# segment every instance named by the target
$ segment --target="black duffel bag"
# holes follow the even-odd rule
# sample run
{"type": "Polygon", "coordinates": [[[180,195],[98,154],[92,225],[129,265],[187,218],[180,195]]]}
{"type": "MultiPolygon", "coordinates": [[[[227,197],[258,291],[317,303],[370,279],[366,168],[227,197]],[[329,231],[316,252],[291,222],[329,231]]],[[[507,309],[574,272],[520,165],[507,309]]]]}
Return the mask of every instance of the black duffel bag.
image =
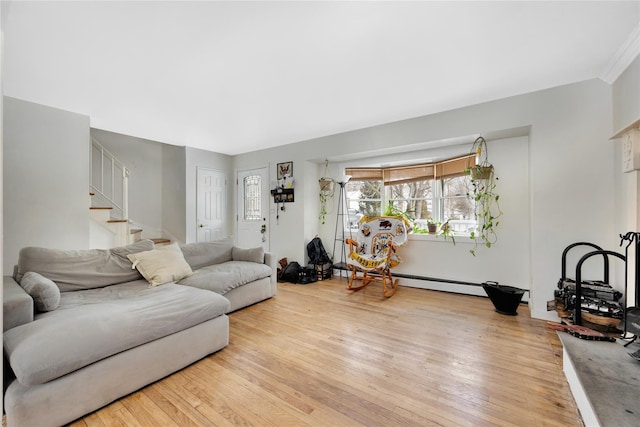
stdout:
{"type": "Polygon", "coordinates": [[[299,274],[302,268],[298,262],[293,261],[287,264],[282,273],[280,277],[280,281],[294,283],[298,283],[299,278],[299,274]]]}

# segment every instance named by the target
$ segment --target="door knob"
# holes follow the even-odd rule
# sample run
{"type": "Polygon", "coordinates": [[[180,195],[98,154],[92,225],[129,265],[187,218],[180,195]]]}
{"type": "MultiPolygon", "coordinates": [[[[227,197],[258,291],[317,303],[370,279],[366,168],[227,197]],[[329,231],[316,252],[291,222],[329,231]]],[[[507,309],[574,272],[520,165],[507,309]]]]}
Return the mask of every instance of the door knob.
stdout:
{"type": "Polygon", "coordinates": [[[200,228],[204,228],[204,225],[202,224],[199,225],[200,228]]]}

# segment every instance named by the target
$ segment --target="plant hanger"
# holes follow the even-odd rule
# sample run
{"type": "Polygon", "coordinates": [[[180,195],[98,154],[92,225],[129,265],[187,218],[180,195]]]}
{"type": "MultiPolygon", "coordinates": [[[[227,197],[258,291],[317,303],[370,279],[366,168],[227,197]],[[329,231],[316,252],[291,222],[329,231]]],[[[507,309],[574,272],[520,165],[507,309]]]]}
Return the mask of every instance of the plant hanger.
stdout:
{"type": "Polygon", "coordinates": [[[495,230],[499,224],[499,218],[503,215],[499,203],[500,196],[496,191],[496,182],[498,179],[494,174],[494,167],[489,161],[486,141],[481,135],[473,143],[470,154],[476,154],[476,164],[467,168],[467,171],[470,176],[470,187],[467,195],[475,204],[475,211],[478,224],[477,229],[471,232],[470,237],[475,243],[474,248],[470,250],[470,253],[475,256],[477,247],[480,245],[490,248],[497,240],[497,235],[495,230]]]}
{"type": "Polygon", "coordinates": [[[327,177],[328,167],[329,162],[327,158],[325,161],[325,166],[324,175],[319,180],[320,192],[319,190],[320,206],[320,212],[319,217],[321,224],[325,224],[325,220],[327,213],[327,204],[328,200],[334,196],[335,181],[333,178],[327,177]]]}

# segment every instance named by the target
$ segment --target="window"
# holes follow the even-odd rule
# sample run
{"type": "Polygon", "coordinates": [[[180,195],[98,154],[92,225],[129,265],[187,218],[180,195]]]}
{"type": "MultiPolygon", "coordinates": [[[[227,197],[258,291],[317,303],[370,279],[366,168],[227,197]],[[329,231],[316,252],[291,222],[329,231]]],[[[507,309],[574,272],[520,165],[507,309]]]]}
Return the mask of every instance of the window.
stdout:
{"type": "Polygon", "coordinates": [[[428,219],[443,223],[448,221],[452,231],[458,234],[468,234],[476,228],[475,203],[467,197],[469,179],[465,172],[470,162],[475,162],[475,155],[464,156],[435,163],[385,168],[347,168],[346,174],[352,176],[346,187],[350,228],[357,228],[359,219],[364,215],[383,215],[388,205],[407,213],[416,220],[414,225],[420,230],[426,229],[428,219]]]}
{"type": "Polygon", "coordinates": [[[435,218],[434,212],[433,193],[432,188],[433,184],[433,180],[429,179],[400,184],[396,184],[386,187],[387,201],[395,208],[403,212],[409,212],[411,216],[417,220],[435,218]]]}
{"type": "Polygon", "coordinates": [[[359,219],[363,216],[374,216],[379,215],[383,208],[383,194],[384,188],[381,180],[375,180],[355,181],[352,179],[346,184],[345,189],[347,196],[347,207],[349,226],[351,228],[358,228],[359,219]]]}
{"type": "Polygon", "coordinates": [[[261,175],[252,175],[246,177],[243,179],[244,195],[244,212],[243,214],[244,220],[260,220],[263,216],[261,210],[261,175]]]}
{"type": "Polygon", "coordinates": [[[439,204],[441,209],[439,217],[443,222],[448,221],[452,231],[463,234],[468,234],[475,230],[477,222],[475,215],[475,203],[467,197],[469,180],[468,176],[456,176],[458,177],[444,178],[439,180],[440,190],[439,204]]]}

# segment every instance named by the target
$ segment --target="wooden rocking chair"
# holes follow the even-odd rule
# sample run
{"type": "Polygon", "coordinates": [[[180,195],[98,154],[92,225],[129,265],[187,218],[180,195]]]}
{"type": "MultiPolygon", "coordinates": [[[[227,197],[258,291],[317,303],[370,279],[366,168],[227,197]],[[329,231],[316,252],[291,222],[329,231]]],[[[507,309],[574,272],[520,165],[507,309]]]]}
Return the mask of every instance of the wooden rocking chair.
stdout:
{"type": "Polygon", "coordinates": [[[365,217],[360,220],[356,239],[345,239],[349,247],[349,257],[347,265],[351,272],[347,290],[356,291],[365,287],[372,282],[381,282],[383,287],[383,295],[388,298],[395,293],[398,285],[398,279],[394,280],[391,274],[391,269],[397,266],[402,261],[396,252],[396,247],[406,243],[410,227],[405,218],[395,216],[365,217]],[[362,282],[357,285],[353,284],[356,280],[362,282]]]}

